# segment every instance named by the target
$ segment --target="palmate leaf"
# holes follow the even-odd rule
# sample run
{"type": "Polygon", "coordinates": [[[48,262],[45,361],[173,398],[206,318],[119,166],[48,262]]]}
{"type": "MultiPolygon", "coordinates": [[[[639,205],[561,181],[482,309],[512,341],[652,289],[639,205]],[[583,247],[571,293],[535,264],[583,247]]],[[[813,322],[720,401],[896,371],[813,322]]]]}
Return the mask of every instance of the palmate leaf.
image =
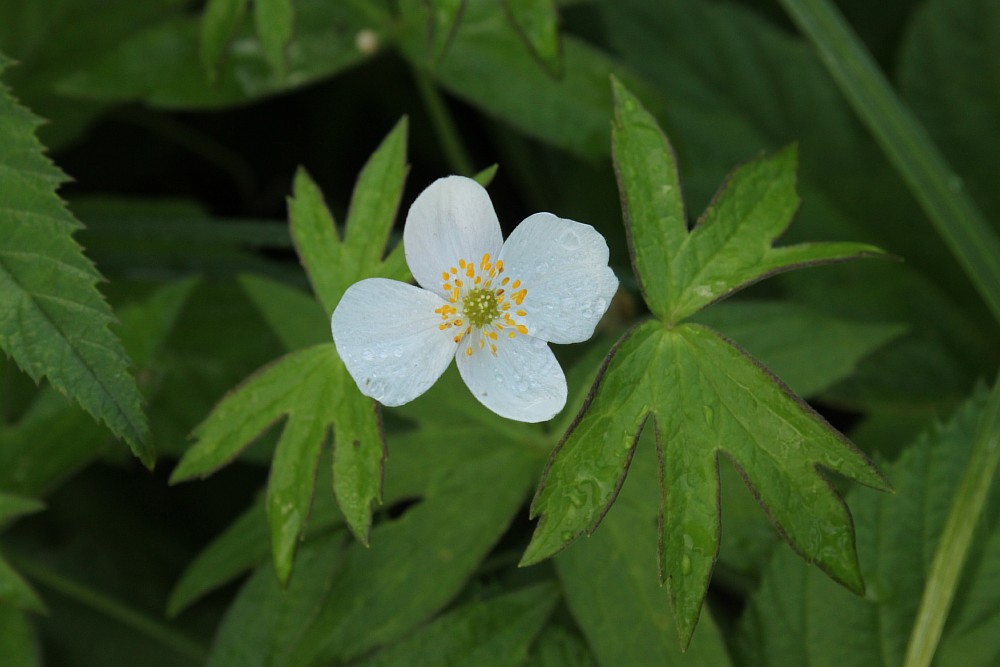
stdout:
{"type": "Polygon", "coordinates": [[[671,617],[668,591],[657,580],[655,559],[656,535],[648,528],[655,524],[658,509],[657,462],[653,429],[649,429],[641,438],[620,495],[602,522],[601,529],[558,555],[555,560],[556,570],[569,607],[602,665],[629,667],[656,665],[667,667],[726,667],[731,665],[720,630],[710,613],[704,615],[690,645],[682,652],[676,639],[676,630],[671,617]]]}
{"type": "MultiPolygon", "coordinates": [[[[148,424],[141,407],[142,397],[129,370],[130,360],[118,338],[108,329],[115,317],[95,286],[101,277],[71,235],[81,227],[56,194],[56,189],[66,178],[46,157],[34,133],[41,121],[22,106],[0,85],[0,228],[0,348],[37,382],[44,377],[60,391],[72,397],[96,419],[105,423],[117,437],[123,438],[146,466],[153,466],[154,452],[148,441],[148,424]]],[[[0,73],[8,62],[0,55],[0,73]]]]}
{"type": "Polygon", "coordinates": [[[862,590],[850,514],[837,493],[817,471],[818,465],[881,490],[890,486],[868,459],[755,360],[711,328],[679,321],[702,307],[776,271],[878,253],[874,247],[857,244],[809,244],[773,249],[770,242],[787,226],[798,202],[794,189],[794,152],[788,150],[737,169],[693,231],[687,232],[676,167],[669,144],[651,116],[621,84],[613,82],[616,104],[613,131],[614,157],[635,271],[647,303],[657,318],[631,329],[611,350],[587,402],[549,460],[531,509],[541,519],[521,562],[528,565],[556,553],[583,532],[593,532],[617,496],[643,428],[652,416],[661,463],[662,508],[659,569],[668,589],[683,647],[691,640],[719,547],[719,454],[725,453],[738,469],[778,530],[797,552],[854,591],[862,590]]]}
{"type": "MultiPolygon", "coordinates": [[[[233,459],[259,435],[287,416],[273,460],[268,486],[267,505],[275,570],[282,583],[290,576],[296,547],[304,531],[314,491],[321,448],[332,432],[333,448],[333,491],[349,528],[362,543],[368,543],[373,505],[381,501],[385,447],[377,403],[353,390],[354,384],[331,342],[293,352],[259,371],[222,400],[194,433],[199,441],[185,454],[171,478],[172,483],[207,475],[233,459]]],[[[406,118],[402,119],[390,133],[359,174],[342,239],[316,185],[303,170],[297,174],[289,206],[292,237],[327,319],[349,285],[363,278],[377,276],[404,280],[409,278],[401,246],[383,260],[382,256],[401,196],[405,173],[406,118]]],[[[285,338],[290,342],[307,339],[305,333],[298,331],[285,338]]]]}

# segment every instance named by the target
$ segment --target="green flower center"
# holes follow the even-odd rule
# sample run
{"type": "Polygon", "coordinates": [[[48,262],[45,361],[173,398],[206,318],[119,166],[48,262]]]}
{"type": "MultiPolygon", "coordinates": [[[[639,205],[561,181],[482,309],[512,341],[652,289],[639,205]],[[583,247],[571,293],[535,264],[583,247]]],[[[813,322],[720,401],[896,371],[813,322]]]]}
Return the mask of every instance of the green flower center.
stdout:
{"type": "Polygon", "coordinates": [[[477,328],[481,328],[497,319],[500,315],[500,306],[496,295],[493,289],[480,287],[472,289],[464,295],[462,302],[462,311],[470,324],[477,328]]]}
{"type": "Polygon", "coordinates": [[[471,357],[474,353],[473,337],[477,349],[486,350],[496,356],[501,334],[510,340],[519,335],[526,335],[530,332],[524,321],[513,319],[527,317],[527,311],[521,306],[529,291],[520,282],[503,275],[504,269],[502,259],[491,263],[489,254],[485,254],[478,264],[462,259],[454,266],[442,272],[442,289],[449,302],[434,310],[442,320],[438,326],[441,331],[453,328],[457,330],[453,337],[454,343],[459,344],[466,340],[464,354],[471,357]]]}

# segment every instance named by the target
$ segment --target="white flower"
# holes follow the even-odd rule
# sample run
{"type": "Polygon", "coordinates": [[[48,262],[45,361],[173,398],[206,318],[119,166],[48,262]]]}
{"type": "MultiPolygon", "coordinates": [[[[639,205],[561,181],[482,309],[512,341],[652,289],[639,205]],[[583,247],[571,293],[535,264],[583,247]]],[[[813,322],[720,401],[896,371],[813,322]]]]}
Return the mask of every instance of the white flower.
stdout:
{"type": "Polygon", "coordinates": [[[454,176],[437,180],[417,196],[406,217],[403,240],[406,260],[419,287],[392,280],[372,277],[350,286],[333,313],[331,324],[337,351],[362,393],[390,407],[407,403],[422,394],[441,376],[454,356],[463,380],[481,403],[501,416],[529,423],[549,420],[565,406],[567,391],[565,376],[547,343],[573,343],[589,339],[619,284],[608,264],[609,252],[603,236],[590,226],[541,212],[527,217],[504,242],[498,220],[486,190],[471,179],[454,176]]]}

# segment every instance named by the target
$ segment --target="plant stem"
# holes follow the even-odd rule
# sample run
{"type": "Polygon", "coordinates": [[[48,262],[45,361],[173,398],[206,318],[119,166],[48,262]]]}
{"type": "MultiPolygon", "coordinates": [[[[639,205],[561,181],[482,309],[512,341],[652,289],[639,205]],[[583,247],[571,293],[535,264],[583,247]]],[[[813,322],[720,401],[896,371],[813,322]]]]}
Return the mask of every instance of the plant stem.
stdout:
{"type": "Polygon", "coordinates": [[[983,510],[991,483],[1000,460],[1000,378],[998,378],[983,412],[970,458],[955,496],[932,562],[918,612],[908,644],[903,667],[928,667],[932,661],[972,542],[977,520],[983,510]]]}
{"type": "Polygon", "coordinates": [[[425,72],[414,66],[412,70],[418,91],[427,110],[446,158],[450,166],[457,174],[470,177],[475,173],[471,160],[463,145],[451,115],[439,90],[425,72]]]}
{"type": "Polygon", "coordinates": [[[203,664],[207,656],[207,649],[186,636],[112,598],[28,559],[10,557],[10,561],[22,572],[36,582],[62,595],[103,614],[108,617],[185,657],[198,664],[203,664]]]}
{"type": "Polygon", "coordinates": [[[961,180],[947,163],[922,126],[895,93],[871,56],[839,12],[828,0],[779,0],[798,27],[811,41],[842,92],[872,133],[884,152],[900,174],[995,316],[1000,322],[1000,241],[964,189],[961,180]]]}

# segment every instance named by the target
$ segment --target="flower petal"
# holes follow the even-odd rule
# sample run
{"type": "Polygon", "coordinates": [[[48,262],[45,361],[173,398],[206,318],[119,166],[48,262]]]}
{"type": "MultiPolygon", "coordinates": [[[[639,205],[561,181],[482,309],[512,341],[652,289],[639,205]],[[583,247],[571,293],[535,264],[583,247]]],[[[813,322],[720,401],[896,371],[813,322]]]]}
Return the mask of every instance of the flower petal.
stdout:
{"type": "Polygon", "coordinates": [[[488,348],[478,348],[479,331],[474,331],[461,345],[456,354],[457,365],[463,379],[476,398],[488,408],[503,417],[524,422],[539,422],[551,419],[566,405],[567,386],[564,374],[555,356],[544,341],[528,336],[519,336],[513,339],[500,339],[495,356],[488,348]],[[473,350],[472,356],[465,353],[470,344],[473,350]]]}
{"type": "Polygon", "coordinates": [[[503,244],[502,231],[487,191],[472,179],[456,176],[439,179],[426,188],[416,199],[409,210],[405,223],[403,239],[406,259],[411,272],[419,285],[440,295],[444,295],[442,273],[459,266],[460,259],[478,264],[487,253],[495,260],[503,244]]]}
{"type": "Polygon", "coordinates": [[[453,340],[453,330],[440,330],[441,318],[434,310],[445,303],[440,297],[428,291],[401,282],[380,278],[361,280],[347,289],[332,316],[331,325],[334,341],[339,355],[362,393],[388,406],[397,406],[409,402],[429,389],[449,365],[458,345],[453,340]]]}
{"type": "Polygon", "coordinates": [[[500,254],[504,264],[504,275],[521,281],[527,292],[520,306],[527,314],[522,319],[531,335],[554,343],[574,343],[590,339],[596,325],[607,309],[618,287],[618,280],[608,265],[609,251],[604,237],[591,226],[545,213],[537,213],[526,218],[509,236],[500,254]]]}

